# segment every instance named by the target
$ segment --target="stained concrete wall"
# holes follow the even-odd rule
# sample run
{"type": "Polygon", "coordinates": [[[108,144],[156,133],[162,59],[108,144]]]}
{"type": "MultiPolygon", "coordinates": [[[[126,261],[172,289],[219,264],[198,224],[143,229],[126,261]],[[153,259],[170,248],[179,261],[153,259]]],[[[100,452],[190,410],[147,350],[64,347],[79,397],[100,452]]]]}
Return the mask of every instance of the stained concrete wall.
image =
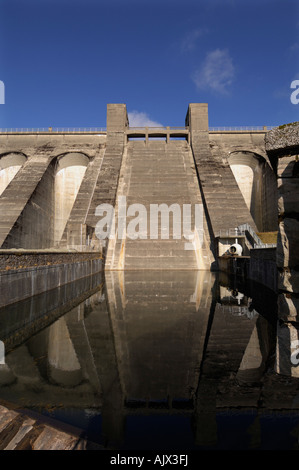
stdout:
{"type": "MultiPolygon", "coordinates": [[[[49,248],[54,247],[55,204],[55,190],[54,185],[56,170],[56,157],[65,155],[67,153],[72,156],[81,152],[91,159],[105,146],[106,135],[59,135],[47,133],[44,134],[28,134],[0,135],[0,150],[3,154],[24,153],[27,159],[25,163],[1,195],[0,202],[1,217],[0,222],[0,247],[5,248],[49,248]]],[[[91,202],[88,200],[88,209],[91,202]]],[[[73,204],[71,200],[69,206],[73,204]]]]}
{"type": "MultiPolygon", "coordinates": [[[[102,260],[100,256],[95,254],[75,253],[56,254],[62,261],[58,264],[53,263],[56,255],[20,253],[16,255],[19,259],[19,267],[14,268],[10,267],[9,269],[0,271],[0,308],[5,306],[58,287],[99,272],[102,270],[102,260]],[[26,264],[29,257],[31,260],[26,267],[26,264]],[[71,262],[67,262],[69,257],[71,262]]],[[[9,268],[9,262],[7,264],[9,268]]]]}
{"type": "Polygon", "coordinates": [[[71,152],[59,158],[56,167],[56,171],[54,183],[54,234],[54,239],[55,245],[59,245],[62,236],[81,185],[87,167],[89,163],[89,158],[85,155],[81,153],[73,153],[71,152]]]}
{"type": "Polygon", "coordinates": [[[0,156],[0,196],[9,184],[13,179],[22,166],[26,161],[26,156],[21,153],[8,153],[0,156]]]}
{"type": "Polygon", "coordinates": [[[52,240],[53,236],[52,227],[52,212],[53,206],[52,202],[53,192],[52,185],[53,167],[48,168],[50,160],[46,154],[39,154],[37,151],[35,155],[29,158],[2,194],[0,198],[0,211],[1,215],[0,224],[0,245],[4,248],[9,248],[14,247],[18,248],[24,244],[28,247],[33,243],[40,247],[47,242],[52,240]],[[33,232],[37,233],[37,225],[38,219],[46,222],[48,229],[48,233],[45,233],[45,227],[38,227],[45,236],[46,240],[31,240],[30,236],[33,232]],[[48,211],[50,227],[43,213],[43,210],[48,211]],[[26,218],[35,213],[37,220],[26,218]],[[40,183],[44,175],[44,188],[40,183]],[[23,216],[26,209],[26,217],[23,216]],[[28,226],[28,221],[32,226],[28,226]],[[44,190],[47,185],[46,190],[49,194],[44,190]]]}
{"type": "MultiPolygon", "coordinates": [[[[51,163],[44,173],[40,181],[34,190],[24,209],[12,228],[8,236],[2,246],[2,248],[18,248],[20,247],[30,249],[30,248],[41,249],[53,246],[54,238],[54,167],[51,163]]],[[[26,174],[26,179],[30,179],[30,175],[26,174]]]]}
{"type": "MultiPolygon", "coordinates": [[[[190,231],[195,232],[195,210],[196,204],[202,205],[191,149],[186,141],[171,141],[167,143],[160,141],[150,141],[146,142],[129,142],[122,162],[120,183],[118,187],[118,197],[126,198],[127,204],[126,210],[136,204],[136,214],[130,213],[127,218],[127,232],[122,240],[122,229],[118,226],[117,241],[110,240],[106,260],[105,269],[122,269],[126,270],[137,269],[147,270],[156,269],[172,270],[191,269],[205,269],[210,270],[214,259],[210,249],[210,239],[206,219],[200,220],[197,234],[201,229],[202,243],[196,244],[196,234],[192,250],[185,250],[185,244],[188,240],[184,238],[185,225],[183,221],[184,211],[184,204],[190,206],[190,231]],[[159,205],[163,204],[166,209],[163,214],[164,226],[154,214],[153,204],[159,205]],[[177,209],[175,218],[166,210],[172,207],[177,209]],[[136,238],[132,239],[132,226],[135,222],[134,234],[136,238]],[[157,231],[155,240],[151,233],[156,229],[157,231]],[[181,232],[177,237],[175,230],[181,232]]],[[[120,207],[116,204],[116,211],[120,211],[120,207]]]]}
{"type": "Polygon", "coordinates": [[[61,239],[60,238],[59,246],[73,248],[81,250],[85,243],[87,249],[92,249],[97,247],[97,241],[92,236],[92,227],[87,226],[86,223],[87,218],[94,196],[102,185],[101,168],[105,151],[105,146],[101,144],[97,150],[93,158],[89,162],[70,214],[61,239]]]}
{"type": "MultiPolygon", "coordinates": [[[[49,132],[37,134],[0,134],[0,151],[3,155],[10,152],[26,154],[27,160],[1,195],[0,200],[0,246],[5,247],[47,248],[53,247],[55,242],[52,200],[52,179],[50,163],[67,152],[75,153],[82,152],[89,158],[89,164],[73,204],[69,205],[68,215],[64,215],[57,241],[61,235],[59,245],[64,247],[73,246],[79,249],[83,243],[86,250],[87,240],[93,239],[93,249],[99,249],[94,231],[98,218],[95,213],[97,206],[103,203],[115,205],[123,155],[126,148],[128,125],[128,118],[125,104],[107,104],[107,131],[106,135],[64,134],[56,134],[49,132]]],[[[249,222],[255,230],[256,224],[247,207],[241,192],[227,161],[227,156],[232,152],[245,150],[258,153],[268,162],[264,147],[264,132],[237,132],[221,133],[208,131],[208,113],[206,104],[196,103],[190,105],[187,117],[187,124],[190,130],[192,148],[199,177],[199,184],[205,210],[205,214],[211,238],[220,229],[232,228],[239,224],[249,222]]],[[[265,182],[261,196],[263,211],[263,230],[271,228],[272,207],[268,189],[271,170],[262,173],[265,182]]]]}
{"type": "MultiPolygon", "coordinates": [[[[226,158],[227,152],[227,148],[223,153],[223,148],[213,137],[209,135],[208,128],[208,104],[191,103],[189,107],[185,125],[189,125],[191,136],[191,145],[197,169],[198,177],[207,216],[210,220],[210,224],[213,234],[216,235],[220,230],[227,229],[231,229],[243,223],[249,223],[255,231],[257,227],[246,205],[245,201],[226,158]]],[[[235,134],[233,139],[237,140],[235,134]]]]}

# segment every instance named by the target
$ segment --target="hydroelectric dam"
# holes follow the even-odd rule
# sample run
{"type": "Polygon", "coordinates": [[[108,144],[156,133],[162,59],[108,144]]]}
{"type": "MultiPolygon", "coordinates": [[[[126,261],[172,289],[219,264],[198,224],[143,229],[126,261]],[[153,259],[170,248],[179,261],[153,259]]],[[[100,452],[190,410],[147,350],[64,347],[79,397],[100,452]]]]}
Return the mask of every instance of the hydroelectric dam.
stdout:
{"type": "Polygon", "coordinates": [[[81,449],[109,450],[154,449],[181,451],[220,449],[299,449],[299,303],[299,249],[298,185],[299,123],[292,123],[274,128],[213,128],[209,126],[208,104],[190,102],[181,127],[130,127],[126,104],[108,104],[106,128],[0,129],[0,450],[81,449]]]}
{"type": "MultiPolygon", "coordinates": [[[[74,249],[80,252],[98,250],[105,253],[105,269],[218,269],[218,259],[230,245],[239,228],[248,224],[253,232],[269,232],[277,230],[277,182],[264,144],[266,129],[209,129],[207,103],[190,103],[183,128],[132,128],[129,124],[125,104],[107,104],[107,128],[103,130],[49,130],[5,132],[0,133],[1,196],[0,249],[24,249],[31,250],[74,249]],[[126,222],[115,224],[112,220],[112,213],[106,215],[106,228],[97,229],[106,208],[113,208],[113,220],[119,221],[119,214],[125,212],[126,222]],[[187,223],[191,242],[184,235],[183,221],[187,223]],[[195,206],[198,210],[198,224],[195,220],[195,206]],[[156,220],[151,217],[153,207],[156,211],[156,220]],[[113,224],[114,233],[108,236],[113,224]]],[[[244,236],[244,229],[242,235],[244,254],[253,247],[252,238],[244,236]]]]}

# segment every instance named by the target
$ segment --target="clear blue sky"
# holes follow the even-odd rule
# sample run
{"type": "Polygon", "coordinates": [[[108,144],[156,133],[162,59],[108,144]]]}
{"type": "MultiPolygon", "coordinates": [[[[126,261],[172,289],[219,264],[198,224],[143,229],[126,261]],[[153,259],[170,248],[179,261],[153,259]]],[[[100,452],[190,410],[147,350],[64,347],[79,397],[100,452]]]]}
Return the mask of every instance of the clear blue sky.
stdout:
{"type": "Polygon", "coordinates": [[[299,0],[79,0],[0,0],[0,79],[5,85],[5,104],[0,104],[0,127],[106,126],[106,103],[126,103],[132,124],[154,122],[162,125],[183,126],[189,102],[208,102],[210,126],[278,125],[299,119],[299,106],[291,103],[291,82],[299,78],[299,0]]]}

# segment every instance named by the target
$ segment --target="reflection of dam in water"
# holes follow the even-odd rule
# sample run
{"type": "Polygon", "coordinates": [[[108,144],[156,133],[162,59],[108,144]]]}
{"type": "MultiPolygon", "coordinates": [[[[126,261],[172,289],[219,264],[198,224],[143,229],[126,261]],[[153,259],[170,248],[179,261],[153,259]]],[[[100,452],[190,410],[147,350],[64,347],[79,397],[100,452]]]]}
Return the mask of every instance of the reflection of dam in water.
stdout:
{"type": "Polygon", "coordinates": [[[0,310],[0,332],[6,347],[6,365],[0,365],[0,398],[26,409],[32,409],[57,420],[80,428],[85,436],[110,448],[126,449],[143,448],[203,449],[208,448],[298,448],[299,398],[295,376],[297,367],[287,369],[286,362],[293,333],[282,335],[274,317],[271,321],[263,315],[262,298],[267,301],[267,293],[231,285],[207,271],[111,272],[105,272],[105,280],[100,274],[40,295],[0,310]]]}

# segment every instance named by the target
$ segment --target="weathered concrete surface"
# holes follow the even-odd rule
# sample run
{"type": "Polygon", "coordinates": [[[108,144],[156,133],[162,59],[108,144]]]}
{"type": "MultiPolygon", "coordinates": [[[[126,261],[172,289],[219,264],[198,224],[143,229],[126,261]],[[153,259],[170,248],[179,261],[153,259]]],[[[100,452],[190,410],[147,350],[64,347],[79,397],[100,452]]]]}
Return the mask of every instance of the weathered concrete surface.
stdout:
{"type": "MultiPolygon", "coordinates": [[[[139,238],[133,241],[127,231],[125,240],[110,241],[106,260],[105,269],[211,269],[214,258],[210,248],[210,237],[205,216],[201,222],[203,226],[203,240],[202,247],[194,245],[194,250],[185,250],[185,243],[189,241],[183,237],[183,205],[186,204],[190,206],[191,222],[190,230],[195,231],[195,204],[202,204],[192,156],[189,145],[183,141],[160,142],[156,141],[146,142],[130,142],[127,146],[121,172],[121,178],[117,197],[126,197],[126,209],[133,204],[142,204],[147,214],[141,214],[142,221],[136,229],[139,238]],[[163,205],[170,209],[174,204],[178,211],[178,217],[173,224],[171,213],[165,212],[166,221],[162,228],[162,222],[152,216],[153,205],[163,205]],[[151,237],[152,229],[157,225],[157,240],[151,237]],[[169,238],[163,239],[164,234],[167,238],[166,225],[169,221],[169,238]],[[179,238],[175,238],[175,229],[180,231],[179,238]]],[[[132,214],[127,219],[127,230],[132,219],[132,214]]],[[[118,227],[117,237],[121,237],[120,228],[118,227]]],[[[116,205],[116,209],[119,213],[121,208],[116,205]]]]}
{"type": "Polygon", "coordinates": [[[33,251],[20,250],[16,251],[12,250],[0,250],[0,271],[6,271],[29,268],[30,267],[45,266],[61,264],[66,264],[87,261],[85,260],[100,259],[103,257],[98,253],[90,253],[84,252],[82,253],[59,250],[55,251],[43,251],[31,250],[33,251]]]}
{"type": "MultiPolygon", "coordinates": [[[[11,267],[0,272],[0,308],[10,304],[55,288],[102,271],[103,268],[102,259],[99,255],[92,254],[89,260],[85,253],[81,259],[77,256],[75,262],[59,264],[52,264],[44,259],[41,263],[40,259],[43,256],[35,257],[28,262],[28,256],[23,259],[24,266],[35,261],[38,265],[15,269],[11,267]]],[[[48,259],[53,259],[53,256],[50,255],[48,259]]],[[[16,259],[12,262],[16,263],[16,259]]]]}
{"type": "Polygon", "coordinates": [[[238,226],[244,223],[249,223],[254,230],[257,231],[256,225],[247,207],[241,192],[228,163],[223,161],[223,155],[215,140],[211,147],[208,129],[208,111],[207,104],[190,104],[186,122],[189,125],[191,137],[191,144],[198,173],[202,196],[208,213],[214,235],[215,235],[222,229],[230,229],[238,226]]]}
{"type": "Polygon", "coordinates": [[[279,225],[279,228],[277,244],[277,266],[280,268],[287,268],[287,267],[296,269],[299,265],[299,220],[293,219],[295,218],[285,217],[279,225]]]}
{"type": "Polygon", "coordinates": [[[283,293],[279,294],[278,299],[278,307],[280,315],[280,319],[281,319],[286,322],[294,322],[298,323],[299,321],[299,298],[293,295],[289,292],[290,293],[283,293]]]}
{"type": "Polygon", "coordinates": [[[69,154],[81,154],[87,156],[91,162],[94,157],[103,147],[107,136],[99,135],[54,135],[50,133],[44,135],[38,134],[34,135],[28,134],[0,135],[0,159],[3,154],[7,160],[18,152],[25,155],[26,161],[2,194],[0,200],[0,211],[1,215],[0,226],[0,245],[4,248],[24,248],[33,249],[54,247],[55,201],[54,183],[56,171],[56,165],[60,157],[69,154]]]}
{"type": "MultiPolygon", "coordinates": [[[[62,247],[73,247],[82,250],[89,246],[99,250],[105,243],[100,243],[95,234],[95,227],[99,219],[95,209],[101,204],[106,203],[114,206],[121,176],[121,168],[123,157],[127,149],[127,140],[131,136],[125,104],[107,104],[107,133],[98,135],[90,134],[56,134],[49,132],[37,134],[0,134],[0,159],[5,159],[5,166],[16,163],[15,155],[23,155],[26,161],[4,191],[0,198],[0,245],[4,248],[52,248],[57,244],[62,247]],[[75,165],[79,154],[88,162],[85,173],[74,202],[69,199],[68,216],[60,214],[59,205],[55,205],[56,191],[55,179],[60,162],[64,159],[68,159],[68,165],[75,165]],[[61,224],[59,234],[63,232],[61,240],[57,240],[57,224],[59,220],[61,224]]],[[[221,229],[229,229],[243,223],[249,223],[253,229],[266,230],[273,229],[273,202],[274,198],[271,163],[265,152],[263,137],[266,132],[209,132],[207,106],[201,103],[196,103],[189,106],[185,128],[181,130],[168,128],[154,130],[154,135],[165,135],[169,146],[176,144],[170,140],[176,136],[186,136],[187,147],[192,149],[196,167],[191,169],[186,167],[193,179],[199,176],[193,197],[204,204],[205,217],[213,251],[213,236],[221,229]],[[247,207],[240,189],[240,182],[236,181],[231,169],[228,156],[237,153],[246,160],[246,151],[259,157],[263,162],[254,176],[258,181],[255,186],[262,186],[262,190],[254,195],[255,209],[247,207]]],[[[145,137],[146,145],[151,145],[148,129],[139,130],[145,137]]],[[[141,167],[139,176],[143,176],[141,167]]],[[[166,157],[171,159],[171,153],[166,157]]]]}
{"type": "Polygon", "coordinates": [[[99,219],[99,217],[95,214],[97,206],[101,204],[111,204],[114,208],[118,184],[120,171],[123,155],[126,136],[125,132],[128,125],[128,120],[126,108],[125,104],[107,104],[107,130],[106,147],[101,168],[94,192],[89,208],[86,220],[86,224],[94,228],[99,219]]]}
{"type": "MultiPolygon", "coordinates": [[[[289,177],[284,175],[284,177],[277,180],[278,190],[278,215],[281,217],[291,213],[295,214],[298,210],[299,200],[298,190],[299,184],[299,178],[295,178],[289,177]]],[[[293,166],[295,160],[293,156],[293,161],[287,166],[293,166]]],[[[290,169],[287,174],[290,174],[290,169]]]]}
{"type": "Polygon", "coordinates": [[[27,411],[20,412],[15,408],[6,404],[0,404],[0,450],[22,450],[20,451],[29,450],[85,450],[89,449],[98,450],[104,450],[101,446],[93,443],[89,443],[87,440],[80,437],[81,430],[69,426],[65,426],[66,430],[62,430],[61,423],[58,427],[53,420],[47,420],[40,415],[27,411]]]}
{"type": "MultiPolygon", "coordinates": [[[[86,239],[86,233],[82,232],[82,226],[86,226],[86,222],[92,199],[94,194],[97,190],[97,184],[105,152],[104,146],[101,146],[88,166],[82,182],[77,196],[69,217],[62,237],[59,244],[61,246],[71,247],[82,246],[86,239]]],[[[99,185],[101,185],[101,180],[99,180],[99,185]]]]}
{"type": "Polygon", "coordinates": [[[47,151],[43,153],[36,151],[36,155],[27,160],[26,162],[9,185],[1,195],[0,204],[1,219],[0,222],[0,245],[4,248],[43,248],[51,245],[53,238],[53,219],[54,213],[53,184],[53,167],[49,165],[51,160],[47,151]],[[39,233],[39,237],[34,237],[32,233],[39,233]]]}

